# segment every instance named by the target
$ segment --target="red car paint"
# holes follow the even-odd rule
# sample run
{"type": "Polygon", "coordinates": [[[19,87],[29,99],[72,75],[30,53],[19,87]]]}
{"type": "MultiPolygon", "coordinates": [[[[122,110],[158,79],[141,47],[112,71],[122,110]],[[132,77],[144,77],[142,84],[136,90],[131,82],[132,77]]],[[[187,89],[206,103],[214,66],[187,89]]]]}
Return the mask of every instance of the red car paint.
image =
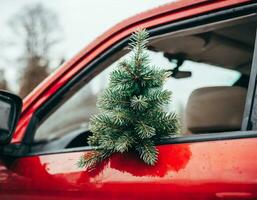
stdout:
{"type": "Polygon", "coordinates": [[[74,164],[84,152],[56,154],[52,155],[25,157],[15,160],[10,166],[7,164],[0,170],[1,190],[1,199],[7,198],[18,199],[46,199],[51,197],[51,199],[59,199],[71,197],[71,199],[182,199],[257,199],[257,155],[252,149],[256,149],[257,139],[243,139],[241,140],[206,142],[189,144],[169,145],[165,145],[159,146],[160,155],[159,160],[157,165],[153,167],[147,166],[140,160],[135,159],[134,155],[114,155],[111,160],[104,162],[94,170],[90,172],[80,169],[74,164]]]}
{"type": "MultiPolygon", "coordinates": [[[[104,162],[93,171],[88,171],[78,168],[75,164],[79,157],[88,151],[62,153],[22,157],[17,159],[1,158],[0,165],[0,199],[105,199],[226,199],[257,199],[257,154],[256,150],[257,138],[214,141],[194,143],[165,145],[159,146],[159,161],[157,165],[152,167],[145,165],[131,154],[123,155],[116,154],[111,159],[104,162]]],[[[22,139],[33,114],[39,108],[57,91],[89,63],[106,50],[125,37],[129,35],[138,27],[148,28],[188,18],[215,10],[228,8],[251,2],[247,0],[230,0],[218,1],[197,0],[193,1],[181,1],[165,5],[133,17],[117,25],[95,40],[47,79],[30,94],[24,101],[22,114],[13,138],[12,143],[21,143],[22,139]]]]}

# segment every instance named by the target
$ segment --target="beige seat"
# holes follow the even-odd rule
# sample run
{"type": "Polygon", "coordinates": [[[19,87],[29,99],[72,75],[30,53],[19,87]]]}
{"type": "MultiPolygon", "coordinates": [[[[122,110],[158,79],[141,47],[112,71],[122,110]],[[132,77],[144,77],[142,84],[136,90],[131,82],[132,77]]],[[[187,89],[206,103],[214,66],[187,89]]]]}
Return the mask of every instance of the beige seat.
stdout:
{"type": "Polygon", "coordinates": [[[192,133],[207,133],[216,132],[231,131],[240,130],[243,116],[244,109],[247,90],[245,88],[237,87],[233,87],[221,86],[219,87],[210,87],[200,88],[193,91],[189,98],[188,103],[186,108],[185,119],[186,126],[188,131],[192,133]]]}

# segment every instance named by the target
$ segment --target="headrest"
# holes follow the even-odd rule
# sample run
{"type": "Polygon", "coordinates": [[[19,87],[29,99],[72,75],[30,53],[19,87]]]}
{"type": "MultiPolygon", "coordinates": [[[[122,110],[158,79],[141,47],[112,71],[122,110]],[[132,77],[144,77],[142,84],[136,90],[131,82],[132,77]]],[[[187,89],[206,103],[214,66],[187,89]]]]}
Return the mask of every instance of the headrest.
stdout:
{"type": "Polygon", "coordinates": [[[216,132],[229,131],[240,130],[242,121],[245,103],[247,90],[245,88],[239,87],[219,86],[221,87],[209,87],[201,88],[194,90],[190,96],[187,104],[185,116],[187,129],[193,133],[199,133],[216,132]]]}

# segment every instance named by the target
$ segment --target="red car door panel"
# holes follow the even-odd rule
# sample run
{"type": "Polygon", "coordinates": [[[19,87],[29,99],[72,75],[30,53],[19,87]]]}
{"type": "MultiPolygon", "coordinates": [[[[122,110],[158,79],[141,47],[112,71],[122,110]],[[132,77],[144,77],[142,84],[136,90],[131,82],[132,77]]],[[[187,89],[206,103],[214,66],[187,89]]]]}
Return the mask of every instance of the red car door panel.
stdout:
{"type": "Polygon", "coordinates": [[[131,154],[123,155],[116,154],[109,160],[102,163],[92,170],[88,171],[77,167],[76,163],[81,155],[88,152],[78,152],[36,156],[30,156],[23,158],[14,160],[7,165],[2,164],[0,173],[1,181],[0,185],[2,194],[2,198],[21,199],[25,198],[36,199],[49,199],[47,198],[59,199],[99,199],[182,199],[257,199],[257,152],[253,152],[257,144],[256,138],[193,143],[191,144],[178,144],[162,145],[158,147],[160,152],[159,156],[159,160],[156,166],[148,166],[131,154]]]}

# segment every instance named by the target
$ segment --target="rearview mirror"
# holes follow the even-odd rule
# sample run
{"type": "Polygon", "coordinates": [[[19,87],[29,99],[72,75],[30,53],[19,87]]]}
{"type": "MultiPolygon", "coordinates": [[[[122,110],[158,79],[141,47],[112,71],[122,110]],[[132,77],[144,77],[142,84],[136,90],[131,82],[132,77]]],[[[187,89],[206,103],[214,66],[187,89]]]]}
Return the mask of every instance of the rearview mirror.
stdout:
{"type": "Polygon", "coordinates": [[[11,141],[12,135],[15,129],[21,112],[22,104],[22,99],[18,96],[14,94],[10,93],[6,91],[0,90],[0,144],[7,144],[11,141]]]}

